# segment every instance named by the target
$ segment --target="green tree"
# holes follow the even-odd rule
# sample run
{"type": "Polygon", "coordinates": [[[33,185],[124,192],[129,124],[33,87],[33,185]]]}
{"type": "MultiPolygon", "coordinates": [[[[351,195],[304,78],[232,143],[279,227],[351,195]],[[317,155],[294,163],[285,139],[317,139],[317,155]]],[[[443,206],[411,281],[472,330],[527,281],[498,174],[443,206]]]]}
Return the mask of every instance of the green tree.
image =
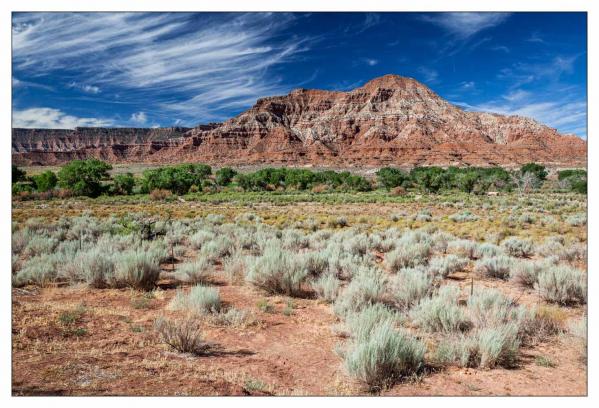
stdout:
{"type": "Polygon", "coordinates": [[[547,173],[545,166],[544,166],[534,163],[531,162],[526,164],[521,167],[520,172],[523,175],[527,173],[531,173],[535,175],[538,179],[542,181],[546,179],[547,173]]]}
{"type": "Polygon", "coordinates": [[[183,164],[177,166],[167,167],[163,167],[156,169],[144,171],[142,179],[142,187],[144,192],[150,192],[155,189],[168,190],[178,195],[186,194],[190,189],[192,185],[200,186],[207,177],[212,174],[212,170],[210,166],[203,164],[183,164]]]}
{"type": "Polygon", "coordinates": [[[449,186],[449,176],[442,168],[436,167],[416,167],[410,173],[410,177],[413,183],[425,190],[432,193],[436,193],[443,189],[447,189],[449,186]]]}
{"type": "Polygon", "coordinates": [[[125,173],[114,176],[113,181],[111,188],[111,193],[117,195],[130,195],[132,192],[135,185],[135,180],[133,174],[129,172],[125,173]]]}
{"type": "Polygon", "coordinates": [[[226,186],[230,184],[233,179],[237,174],[237,172],[233,169],[229,167],[224,167],[216,171],[215,175],[216,183],[221,186],[226,186]]]}
{"type": "Polygon", "coordinates": [[[378,170],[376,174],[378,183],[384,187],[389,190],[395,187],[402,186],[409,180],[409,176],[397,168],[385,167],[378,170]]]}
{"type": "Polygon", "coordinates": [[[99,196],[103,190],[101,181],[109,177],[108,172],[113,167],[108,164],[96,159],[89,159],[87,160],[75,160],[62,167],[58,174],[58,185],[62,188],[71,190],[75,195],[95,197],[99,196]]]}
{"type": "Polygon", "coordinates": [[[31,178],[35,186],[35,189],[39,192],[45,192],[54,189],[57,184],[58,179],[55,173],[51,171],[46,171],[40,174],[32,176],[31,178]]]}
{"type": "Polygon", "coordinates": [[[12,183],[20,182],[26,180],[26,172],[20,169],[15,165],[13,163],[12,168],[12,183]]]}

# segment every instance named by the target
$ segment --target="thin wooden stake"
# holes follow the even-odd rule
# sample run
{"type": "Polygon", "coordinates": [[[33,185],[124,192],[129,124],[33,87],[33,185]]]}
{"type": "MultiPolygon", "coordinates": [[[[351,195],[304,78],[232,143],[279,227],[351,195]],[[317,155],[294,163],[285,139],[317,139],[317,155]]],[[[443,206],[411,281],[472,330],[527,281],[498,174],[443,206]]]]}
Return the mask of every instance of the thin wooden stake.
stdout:
{"type": "Polygon", "coordinates": [[[472,297],[473,293],[473,277],[471,277],[471,289],[470,293],[471,292],[470,294],[472,297]]]}

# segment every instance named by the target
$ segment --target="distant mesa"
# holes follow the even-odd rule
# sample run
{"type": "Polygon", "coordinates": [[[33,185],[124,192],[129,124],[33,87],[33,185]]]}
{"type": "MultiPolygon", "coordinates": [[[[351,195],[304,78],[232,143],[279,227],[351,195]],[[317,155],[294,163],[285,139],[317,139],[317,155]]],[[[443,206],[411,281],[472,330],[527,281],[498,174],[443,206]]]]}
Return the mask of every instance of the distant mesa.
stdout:
{"type": "Polygon", "coordinates": [[[56,165],[72,160],[92,157],[115,163],[160,163],[203,162],[213,164],[360,167],[435,165],[495,165],[510,166],[532,161],[558,166],[585,166],[587,161],[587,142],[573,135],[561,135],[556,130],[529,118],[477,112],[467,112],[443,99],[426,86],[414,79],[395,75],[385,75],[349,92],[296,89],[287,95],[259,99],[252,108],[222,123],[213,123],[192,128],[78,128],[71,130],[13,128],[12,147],[13,163],[20,165],[56,165]]]}

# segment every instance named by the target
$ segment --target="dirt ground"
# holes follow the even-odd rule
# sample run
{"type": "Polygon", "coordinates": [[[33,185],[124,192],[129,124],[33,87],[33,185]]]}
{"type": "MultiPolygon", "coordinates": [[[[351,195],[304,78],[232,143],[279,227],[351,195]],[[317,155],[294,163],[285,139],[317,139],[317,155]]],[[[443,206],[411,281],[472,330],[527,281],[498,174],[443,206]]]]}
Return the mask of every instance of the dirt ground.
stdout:
{"type": "MultiPolygon", "coordinates": [[[[292,314],[284,313],[289,299],[283,296],[270,296],[246,286],[230,285],[217,278],[212,283],[219,288],[224,305],[251,312],[255,322],[245,327],[218,326],[206,321],[203,335],[213,346],[213,351],[203,357],[174,352],[159,342],[153,327],[156,316],[180,316],[179,312],[168,311],[166,307],[176,290],[166,278],[151,299],[144,299],[141,293],[126,289],[89,289],[85,287],[45,288],[30,287],[12,290],[13,332],[12,382],[14,395],[351,395],[366,394],[365,390],[347,376],[334,347],[343,340],[336,328],[339,323],[328,305],[314,299],[293,299],[292,314]],[[81,310],[81,316],[74,326],[83,330],[77,336],[60,321],[62,311],[81,310]],[[264,312],[255,303],[262,298],[274,307],[272,311],[264,312]]],[[[515,369],[496,368],[492,370],[452,368],[429,372],[414,380],[398,384],[382,393],[386,395],[587,395],[587,373],[581,345],[566,334],[534,347],[522,349],[521,364],[515,369]],[[536,364],[536,356],[549,356],[555,367],[544,367],[536,364]]],[[[534,293],[520,293],[521,301],[532,303],[536,299],[534,293]]],[[[461,285],[470,285],[467,276],[453,278],[461,285]]],[[[582,309],[570,309],[569,314],[580,317],[582,309]]],[[[517,289],[507,286],[499,288],[514,294],[517,289]]],[[[491,286],[492,282],[476,282],[477,286],[491,286]]]]}

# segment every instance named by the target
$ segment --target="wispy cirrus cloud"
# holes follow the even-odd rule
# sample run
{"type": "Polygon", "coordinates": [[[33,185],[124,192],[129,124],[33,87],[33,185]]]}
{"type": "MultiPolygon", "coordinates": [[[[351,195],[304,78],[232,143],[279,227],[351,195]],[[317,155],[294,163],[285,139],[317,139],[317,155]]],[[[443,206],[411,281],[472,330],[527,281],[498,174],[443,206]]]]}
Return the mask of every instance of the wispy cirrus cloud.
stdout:
{"type": "Polygon", "coordinates": [[[449,13],[442,13],[426,14],[421,16],[422,20],[439,26],[452,36],[458,39],[467,39],[484,30],[498,25],[504,22],[510,15],[510,13],[484,12],[451,12],[449,13]]]}
{"type": "Polygon", "coordinates": [[[58,109],[43,107],[38,108],[32,108],[21,110],[14,110],[12,115],[13,127],[20,128],[41,128],[64,129],[72,129],[76,127],[96,127],[109,126],[113,125],[112,119],[88,118],[83,118],[69,115],[58,109]]]}
{"type": "MultiPolygon", "coordinates": [[[[295,17],[289,14],[252,13],[244,14],[214,14],[204,18],[201,25],[196,24],[194,14],[176,13],[52,13],[46,14],[16,14],[13,18],[13,62],[16,69],[34,76],[42,76],[52,72],[68,70],[85,73],[88,83],[100,90],[118,88],[129,101],[152,104],[157,111],[174,113],[188,123],[223,118],[222,109],[229,107],[244,107],[255,101],[258,97],[282,92],[287,89],[280,78],[270,73],[271,68],[294,59],[299,54],[308,49],[310,38],[279,38],[278,33],[294,21],[295,17]]],[[[89,94],[96,88],[87,88],[89,94]]]]}
{"type": "Polygon", "coordinates": [[[74,88],[79,90],[85,93],[93,94],[97,94],[101,92],[101,90],[98,86],[87,84],[83,84],[76,82],[72,82],[68,85],[70,88],[74,88]]]}
{"type": "Polygon", "coordinates": [[[433,84],[439,82],[439,74],[437,70],[433,69],[423,66],[422,66],[417,69],[417,71],[420,75],[423,81],[429,83],[433,84]]]}

